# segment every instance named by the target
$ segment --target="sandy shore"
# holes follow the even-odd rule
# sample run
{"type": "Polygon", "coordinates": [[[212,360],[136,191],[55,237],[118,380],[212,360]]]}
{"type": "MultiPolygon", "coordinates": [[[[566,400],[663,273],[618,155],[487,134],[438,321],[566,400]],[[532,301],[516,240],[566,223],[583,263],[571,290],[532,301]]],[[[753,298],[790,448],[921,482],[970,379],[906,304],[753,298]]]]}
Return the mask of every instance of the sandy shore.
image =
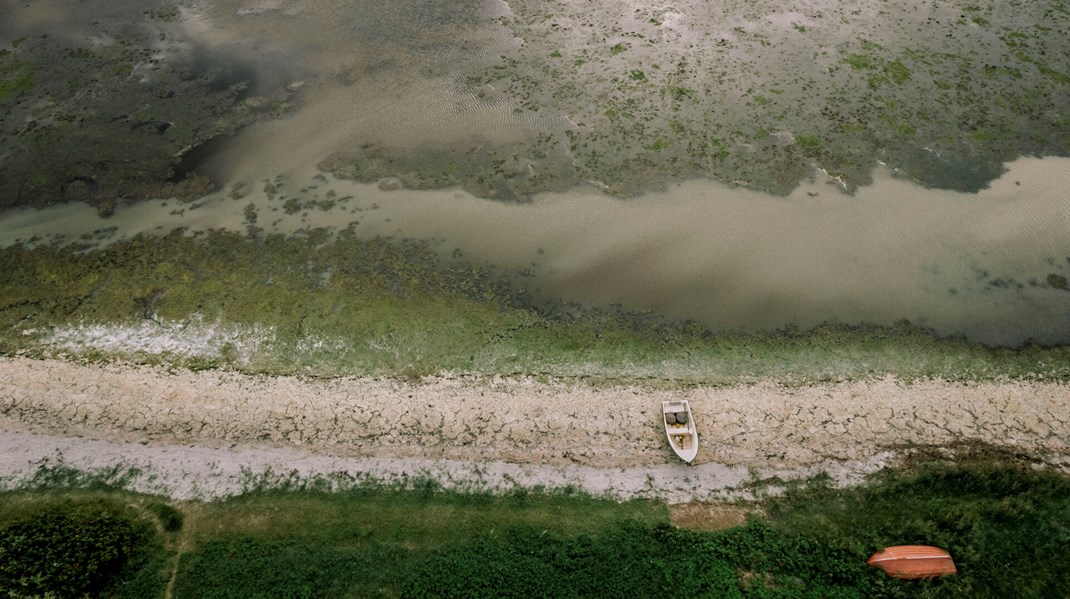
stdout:
{"type": "Polygon", "coordinates": [[[951,447],[974,441],[994,445],[1064,468],[1070,467],[1070,385],[1041,383],[953,384],[933,381],[906,385],[891,379],[791,388],[771,384],[724,388],[702,387],[679,391],[648,391],[630,387],[598,387],[520,379],[477,379],[449,376],[426,378],[417,383],[359,377],[329,380],[252,376],[228,372],[193,372],[134,365],[81,365],[55,360],[2,358],[0,364],[0,473],[9,485],[30,477],[42,464],[102,471],[120,465],[138,470],[133,487],[179,497],[235,494],[264,471],[295,479],[324,478],[338,481],[435,479],[447,486],[499,489],[516,486],[577,487],[600,495],[657,497],[673,501],[702,500],[742,494],[741,485],[757,478],[806,476],[825,470],[844,483],[877,469],[902,452],[919,446],[951,447]],[[700,453],[694,466],[682,465],[669,451],[657,416],[661,399],[684,397],[691,401],[701,437],[700,453]]]}

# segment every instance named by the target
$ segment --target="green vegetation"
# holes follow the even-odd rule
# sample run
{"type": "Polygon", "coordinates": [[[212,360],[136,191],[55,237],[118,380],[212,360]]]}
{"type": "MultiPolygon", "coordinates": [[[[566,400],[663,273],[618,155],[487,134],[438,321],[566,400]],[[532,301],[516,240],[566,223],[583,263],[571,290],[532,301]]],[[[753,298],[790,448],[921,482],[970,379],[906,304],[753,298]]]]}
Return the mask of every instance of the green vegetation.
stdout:
{"type": "Polygon", "coordinates": [[[904,123],[900,123],[896,125],[896,131],[901,137],[908,138],[912,138],[916,132],[916,128],[911,125],[904,123]]]}
{"type": "Polygon", "coordinates": [[[668,85],[662,91],[662,95],[667,96],[673,100],[679,102],[686,100],[697,100],[697,94],[696,90],[686,87],[675,85],[668,85]]]}
{"type": "Polygon", "coordinates": [[[910,70],[904,65],[900,59],[888,60],[877,56],[861,54],[851,54],[841,60],[856,70],[868,72],[868,80],[870,87],[875,87],[889,83],[893,83],[898,86],[903,85],[911,75],[910,70]]]}
{"type": "Polygon", "coordinates": [[[176,232],[162,238],[139,237],[92,251],[14,246],[0,251],[0,352],[39,355],[53,351],[52,331],[102,323],[130,327],[201,327],[209,337],[216,330],[214,350],[195,355],[142,353],[136,350],[69,349],[70,353],[93,359],[119,358],[200,368],[222,367],[273,374],[420,376],[444,371],[554,377],[581,377],[591,382],[624,380],[646,385],[735,384],[771,379],[787,384],[882,378],[890,374],[909,380],[940,378],[955,380],[1031,379],[1070,380],[1070,348],[1029,346],[1018,349],[995,349],[957,339],[941,339],[911,325],[850,327],[830,324],[810,331],[785,330],[759,334],[713,333],[693,323],[665,323],[650,316],[589,310],[579,314],[514,294],[509,278],[482,267],[441,260],[427,243],[360,239],[346,232],[334,240],[321,230],[301,238],[265,237],[252,239],[236,233],[212,232],[196,238],[176,232]]]}
{"type": "Polygon", "coordinates": [[[1036,33],[1026,33],[1019,31],[1012,31],[998,37],[1020,62],[1034,65],[1039,73],[1054,83],[1060,85],[1070,84],[1070,75],[1051,67],[1039,57],[1047,55],[1043,50],[1037,53],[1036,49],[1043,46],[1043,42],[1048,36],[1047,32],[1041,30],[1036,33]]]}
{"type": "Polygon", "coordinates": [[[165,572],[168,555],[156,523],[146,511],[120,497],[98,493],[79,493],[74,496],[46,493],[6,493],[0,497],[0,595],[7,597],[30,597],[43,596],[66,597],[99,596],[141,598],[160,596],[166,584],[165,572]]]}
{"type": "Polygon", "coordinates": [[[599,537],[562,540],[532,531],[520,531],[505,543],[480,542],[433,558],[407,580],[403,596],[420,597],[464,596],[469,597],[719,597],[871,597],[887,583],[843,547],[832,545],[821,546],[804,537],[781,533],[765,522],[754,521],[745,526],[722,532],[704,533],[676,529],[664,524],[655,527],[623,526],[599,537]]]}
{"type": "Polygon", "coordinates": [[[487,578],[510,580],[508,597],[536,590],[550,596],[573,596],[569,589],[580,589],[576,596],[769,597],[1061,597],[1070,592],[1070,583],[1063,574],[1062,560],[1070,556],[1067,533],[1070,529],[1070,481],[1066,476],[1002,460],[967,458],[964,463],[929,462],[905,472],[883,472],[865,487],[836,490],[818,481],[763,504],[767,517],[724,532],[704,533],[662,527],[623,527],[602,537],[567,542],[528,534],[509,544],[483,542],[437,557],[408,582],[406,589],[413,596],[500,596],[487,578]],[[959,575],[935,581],[897,581],[863,565],[866,558],[879,548],[897,544],[931,544],[947,548],[956,560],[959,575]]]}
{"type": "Polygon", "coordinates": [[[883,75],[897,85],[902,85],[910,76],[910,71],[899,59],[886,62],[882,65],[883,75]]]}
{"type": "Polygon", "coordinates": [[[799,146],[800,148],[813,150],[821,147],[822,143],[821,138],[816,135],[798,135],[795,139],[795,145],[799,146]]]}
{"type": "Polygon", "coordinates": [[[197,549],[182,556],[175,592],[177,598],[229,597],[228,588],[245,588],[248,596],[296,597],[361,596],[396,596],[402,582],[432,556],[480,542],[510,542],[513,531],[535,529],[548,536],[567,539],[601,535],[627,521],[646,527],[668,520],[665,506],[647,502],[618,503],[568,495],[534,495],[519,491],[504,497],[439,492],[430,484],[417,491],[361,490],[331,494],[315,492],[260,492],[225,501],[194,506],[189,511],[191,538],[197,549]]]}
{"type": "Polygon", "coordinates": [[[894,585],[892,596],[962,597],[1063,597],[1070,594],[1070,581],[1062,564],[1070,555],[1070,480],[1064,475],[998,457],[994,459],[979,453],[954,463],[940,461],[924,462],[908,472],[886,472],[876,476],[869,486],[847,490],[818,486],[792,492],[766,503],[765,509],[777,529],[786,533],[803,535],[821,544],[838,542],[859,555],[881,546],[896,544],[931,544],[945,548],[953,555],[960,575],[934,584],[920,584],[921,593],[906,593],[912,586],[894,585]]]}
{"type": "Polygon", "coordinates": [[[864,70],[874,67],[874,59],[866,55],[856,54],[852,54],[844,58],[843,62],[849,65],[856,70],[864,70]]]}
{"type": "Polygon", "coordinates": [[[33,70],[30,64],[13,58],[9,50],[0,50],[0,103],[16,95],[33,87],[33,70]]]}
{"type": "MultiPolygon", "coordinates": [[[[52,488],[0,493],[0,543],[45,536],[65,514],[111,514],[95,520],[104,546],[122,545],[123,531],[142,530],[140,538],[150,540],[121,573],[139,572],[145,584],[135,596],[119,581],[108,587],[113,596],[161,597],[165,572],[173,570],[175,598],[254,597],[639,597],[1061,597],[1070,592],[1062,567],[1070,556],[1070,477],[979,452],[955,462],[928,459],[906,470],[881,472],[861,488],[833,489],[821,477],[756,505],[747,524],[726,530],[701,532],[674,528],[664,504],[640,501],[620,503],[571,494],[536,494],[516,490],[500,496],[443,492],[430,483],[413,490],[359,488],[333,493],[311,490],[260,490],[222,501],[182,503],[172,507],[186,519],[180,531],[165,533],[146,527],[147,506],[160,500],[124,492],[52,488]],[[931,581],[899,581],[864,563],[879,548],[898,544],[931,544],[949,549],[959,570],[956,576],[931,581]]],[[[9,564],[0,565],[0,589],[9,590],[21,579],[59,585],[45,560],[23,560],[16,579],[9,564]]],[[[62,584],[86,585],[93,578],[67,568],[62,584]]],[[[82,564],[105,555],[98,547],[82,564]]],[[[134,580],[123,573],[116,581],[134,580]]]]}

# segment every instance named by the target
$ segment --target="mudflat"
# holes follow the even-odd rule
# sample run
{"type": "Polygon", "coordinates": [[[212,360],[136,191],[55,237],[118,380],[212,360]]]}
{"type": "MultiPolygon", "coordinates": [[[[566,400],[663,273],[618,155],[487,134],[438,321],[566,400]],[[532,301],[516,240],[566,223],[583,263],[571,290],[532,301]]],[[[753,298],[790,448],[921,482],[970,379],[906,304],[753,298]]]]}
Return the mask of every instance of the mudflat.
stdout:
{"type": "Polygon", "coordinates": [[[937,380],[905,383],[894,378],[790,387],[770,382],[739,386],[660,390],[514,378],[437,375],[414,381],[361,377],[326,379],[252,375],[223,371],[191,371],[132,364],[78,364],[65,361],[8,357],[0,359],[0,428],[9,455],[2,477],[26,477],[46,456],[76,458],[72,465],[96,452],[110,455],[113,464],[183,463],[176,476],[221,476],[268,469],[314,475],[357,471],[391,477],[422,474],[445,479],[483,467],[484,483],[524,478],[524,486],[570,484],[624,496],[649,495],[681,500],[708,498],[738,488],[746,478],[806,476],[825,470],[840,478],[875,470],[896,456],[917,448],[947,448],[982,443],[1063,468],[1070,466],[1070,419],[1065,411],[1070,385],[1037,381],[950,383],[937,380]],[[678,463],[666,446],[658,418],[660,401],[671,398],[689,399],[702,435],[702,446],[693,469],[678,463]],[[672,479],[671,485],[642,484],[643,477],[672,479]],[[231,471],[220,470],[219,460],[229,460],[231,471]]]}

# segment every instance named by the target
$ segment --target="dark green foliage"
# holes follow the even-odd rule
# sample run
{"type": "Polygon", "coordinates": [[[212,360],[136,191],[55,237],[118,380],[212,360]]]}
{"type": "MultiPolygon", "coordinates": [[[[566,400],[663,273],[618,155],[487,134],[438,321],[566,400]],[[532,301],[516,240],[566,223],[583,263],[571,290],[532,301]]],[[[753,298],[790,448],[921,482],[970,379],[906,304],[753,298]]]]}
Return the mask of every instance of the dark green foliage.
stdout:
{"type": "Polygon", "coordinates": [[[331,493],[309,490],[257,491],[200,508],[197,529],[216,531],[199,537],[194,548],[183,555],[175,589],[175,598],[212,597],[397,596],[404,578],[432,555],[481,540],[514,537],[512,530],[536,528],[560,535],[588,533],[595,537],[618,527],[620,521],[664,522],[668,515],[663,506],[649,502],[616,502],[571,495],[550,495],[517,492],[503,497],[484,494],[443,492],[434,485],[417,483],[412,490],[369,487],[331,493]]]}
{"type": "Polygon", "coordinates": [[[958,464],[926,464],[909,473],[886,473],[873,485],[857,489],[841,490],[822,488],[793,492],[768,504],[767,511],[778,529],[808,536],[819,543],[838,542],[846,544],[859,556],[868,555],[884,546],[906,544],[935,545],[949,550],[956,562],[960,575],[931,583],[886,583],[889,596],[916,596],[920,589],[924,597],[1070,597],[1070,577],[1065,576],[1064,566],[1070,558],[1070,483],[1065,476],[1007,462],[958,464]]]}
{"type": "MultiPolygon", "coordinates": [[[[181,533],[186,550],[179,564],[174,590],[175,598],[332,597],[752,597],[769,598],[990,597],[1041,598],[1070,596],[1070,585],[1062,567],[1070,558],[1070,479],[1054,471],[1035,469],[979,449],[956,463],[926,461],[908,470],[882,473],[862,488],[832,489],[826,476],[763,503],[766,519],[718,532],[687,531],[669,526],[665,507],[645,502],[618,503],[582,497],[518,492],[504,497],[444,492],[429,486],[415,490],[361,488],[339,493],[304,490],[262,491],[193,508],[185,514],[198,524],[181,533]],[[949,549],[960,571],[957,576],[925,581],[899,581],[864,563],[874,551],[897,544],[929,544],[949,549]]],[[[163,523],[179,521],[162,501],[132,497],[61,502],[46,495],[35,508],[32,493],[0,506],[0,593],[39,594],[62,587],[56,596],[159,597],[166,554],[159,549],[152,512],[163,523]],[[37,557],[24,558],[26,530],[40,540],[37,557]],[[55,562],[66,567],[27,574],[32,565],[55,562]],[[86,564],[95,559],[101,566],[95,579],[84,575],[86,564]],[[55,560],[40,551],[69,548],[55,560]],[[83,577],[71,577],[74,563],[82,564],[83,577]],[[77,545],[86,534],[100,542],[77,545]]]]}
{"type": "Polygon", "coordinates": [[[385,550],[376,551],[363,547],[358,548],[287,541],[275,541],[244,537],[207,541],[195,551],[182,557],[173,594],[174,598],[205,599],[256,598],[288,599],[343,597],[351,586],[361,587],[365,584],[364,576],[377,570],[391,572],[390,563],[397,558],[385,550]]]}
{"type": "Polygon", "coordinates": [[[0,529],[0,596],[38,596],[51,594],[57,597],[151,597],[160,595],[166,583],[157,571],[162,550],[155,528],[129,508],[110,500],[53,504],[15,519],[0,529]]]}
{"type": "Polygon", "coordinates": [[[513,534],[506,543],[481,542],[432,558],[407,580],[402,595],[409,597],[706,597],[727,598],[749,596],[774,597],[870,597],[877,577],[852,553],[839,546],[821,546],[805,538],[781,533],[757,521],[745,526],[722,533],[697,533],[663,525],[656,527],[625,526],[602,536],[563,540],[531,530],[513,534]]]}
{"type": "Polygon", "coordinates": [[[533,556],[527,555],[510,546],[505,547],[484,543],[462,550],[449,553],[431,562],[406,585],[406,595],[416,597],[454,596],[483,597],[538,597],[547,595],[539,581],[551,582],[558,579],[553,567],[533,556]]]}
{"type": "Polygon", "coordinates": [[[38,467],[32,479],[26,483],[24,490],[29,490],[42,492],[55,491],[90,491],[104,494],[121,491],[129,485],[133,479],[141,473],[137,468],[119,465],[110,468],[91,471],[85,471],[61,465],[55,466],[45,464],[38,467]]]}
{"type": "Polygon", "coordinates": [[[181,531],[183,525],[184,519],[182,512],[169,504],[161,502],[152,502],[146,506],[150,511],[156,515],[159,520],[164,531],[169,532],[177,532],[181,531]]]}
{"type": "Polygon", "coordinates": [[[406,581],[405,594],[412,597],[495,596],[592,597],[939,597],[1070,597],[1070,581],[1062,567],[1070,558],[1070,481],[1063,475],[1002,461],[967,461],[961,464],[929,463],[907,472],[888,472],[861,488],[838,490],[819,484],[767,501],[768,523],[757,521],[720,533],[691,532],[664,526],[629,526],[598,536],[564,540],[545,534],[515,533],[504,542],[484,541],[448,551],[428,561],[406,581]],[[959,575],[936,580],[901,581],[867,566],[864,561],[880,548],[900,544],[926,544],[948,548],[957,563],[959,575]]]}

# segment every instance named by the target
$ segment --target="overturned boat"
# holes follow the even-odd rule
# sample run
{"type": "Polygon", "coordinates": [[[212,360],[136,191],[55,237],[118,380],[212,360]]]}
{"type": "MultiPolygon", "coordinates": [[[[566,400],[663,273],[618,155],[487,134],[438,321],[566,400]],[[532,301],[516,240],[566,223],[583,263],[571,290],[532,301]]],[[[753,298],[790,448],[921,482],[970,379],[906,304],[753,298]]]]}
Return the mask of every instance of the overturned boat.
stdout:
{"type": "Polygon", "coordinates": [[[934,578],[943,576],[956,574],[957,570],[951,555],[945,550],[937,547],[916,545],[889,546],[875,553],[867,560],[867,564],[882,569],[893,577],[904,579],[934,578]]]}

